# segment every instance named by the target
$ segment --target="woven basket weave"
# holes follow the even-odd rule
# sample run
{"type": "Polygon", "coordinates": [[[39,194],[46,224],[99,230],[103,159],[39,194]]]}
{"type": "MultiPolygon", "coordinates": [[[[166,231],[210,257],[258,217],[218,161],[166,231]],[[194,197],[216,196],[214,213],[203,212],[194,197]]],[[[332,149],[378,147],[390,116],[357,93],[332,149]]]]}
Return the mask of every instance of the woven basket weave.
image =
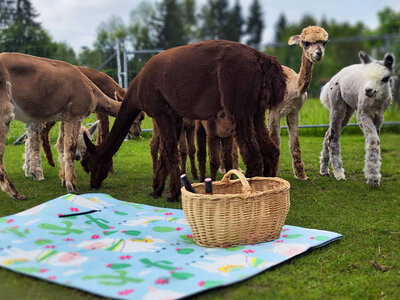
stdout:
{"type": "Polygon", "coordinates": [[[197,193],[191,193],[182,186],[182,206],[196,243],[202,246],[223,248],[246,244],[251,244],[273,240],[279,237],[289,209],[290,203],[289,194],[290,184],[285,180],[274,177],[255,177],[248,179],[238,170],[231,170],[226,173],[221,181],[213,182],[213,195],[204,194],[205,188],[203,183],[192,184],[197,193]],[[239,180],[229,180],[232,174],[238,175],[239,180]]]}

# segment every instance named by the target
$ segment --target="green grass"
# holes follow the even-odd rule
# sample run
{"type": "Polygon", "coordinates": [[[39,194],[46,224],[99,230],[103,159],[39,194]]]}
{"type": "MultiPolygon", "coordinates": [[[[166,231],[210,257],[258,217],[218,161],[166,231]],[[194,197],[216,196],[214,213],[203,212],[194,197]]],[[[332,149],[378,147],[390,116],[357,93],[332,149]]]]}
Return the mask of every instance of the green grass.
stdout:
{"type": "MultiPolygon", "coordinates": [[[[307,298],[374,299],[378,298],[399,299],[400,281],[400,195],[400,135],[397,128],[384,131],[381,135],[382,165],[382,184],[377,188],[371,188],[366,183],[362,172],[364,157],[364,136],[350,128],[345,128],[341,141],[343,162],[347,177],[346,182],[339,182],[331,177],[322,177],[318,175],[322,137],[325,130],[309,133],[309,129],[301,130],[301,143],[306,170],[310,180],[304,183],[293,179],[287,136],[283,130],[279,176],[291,182],[291,205],[286,224],[334,231],[345,235],[342,240],[296,258],[243,282],[225,288],[221,288],[198,295],[195,299],[298,299],[307,298]],[[389,268],[386,272],[377,269],[371,264],[374,261],[389,268]]],[[[125,142],[114,159],[115,174],[111,174],[104,182],[99,192],[108,193],[118,199],[159,206],[180,208],[180,203],[168,203],[163,199],[152,199],[147,195],[152,191],[151,184],[152,180],[151,161],[149,150],[149,134],[144,137],[125,142]]],[[[4,192],[0,193],[0,216],[13,214],[67,193],[58,180],[58,169],[49,166],[43,161],[45,181],[38,182],[25,178],[21,167],[23,162],[23,146],[10,146],[6,147],[5,162],[8,173],[19,191],[29,198],[25,201],[16,201],[11,199],[4,192]]],[[[0,298],[9,299],[97,299],[92,295],[8,271],[0,268],[0,298]]],[[[319,109],[317,102],[308,101],[302,112],[302,124],[327,123],[328,111],[319,109]]],[[[79,193],[93,192],[89,185],[89,177],[78,164],[77,168],[79,193]]],[[[398,111],[394,111],[392,121],[400,120],[398,111]]],[[[52,142],[56,140],[56,130],[52,134],[52,142]]],[[[23,126],[15,124],[16,128],[23,131],[23,126]]]]}

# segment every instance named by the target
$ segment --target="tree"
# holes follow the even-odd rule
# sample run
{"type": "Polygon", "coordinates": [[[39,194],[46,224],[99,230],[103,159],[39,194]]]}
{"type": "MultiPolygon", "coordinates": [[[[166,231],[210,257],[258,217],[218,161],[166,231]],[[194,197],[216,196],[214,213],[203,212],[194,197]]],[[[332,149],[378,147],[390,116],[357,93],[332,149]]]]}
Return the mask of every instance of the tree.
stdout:
{"type": "Polygon", "coordinates": [[[243,30],[244,20],[242,14],[241,7],[238,1],[236,1],[234,6],[229,14],[228,23],[226,32],[225,39],[235,41],[240,41],[243,34],[243,30]]]}
{"type": "Polygon", "coordinates": [[[287,26],[288,26],[287,20],[284,14],[282,13],[281,13],[277,22],[275,26],[275,41],[277,42],[281,42],[285,41],[283,39],[285,34],[287,30],[287,26]]]}
{"type": "Polygon", "coordinates": [[[262,33],[264,29],[263,13],[260,5],[258,0],[253,0],[249,10],[250,10],[247,22],[247,26],[246,33],[250,36],[246,43],[250,45],[251,46],[257,48],[259,48],[262,37],[262,33]]]}
{"type": "Polygon", "coordinates": [[[16,0],[16,7],[15,20],[19,21],[23,24],[27,26],[40,26],[40,23],[34,20],[36,18],[40,15],[37,13],[30,0],[16,0]]]}
{"type": "Polygon", "coordinates": [[[164,49],[166,49],[177,46],[187,44],[184,28],[180,13],[181,11],[176,0],[162,0],[157,6],[157,11],[155,16],[154,14],[152,25],[156,33],[157,47],[164,49]]]}
{"type": "Polygon", "coordinates": [[[14,1],[10,0],[0,0],[0,29],[2,29],[6,28],[11,24],[14,22],[15,10],[15,5],[14,1]]]}

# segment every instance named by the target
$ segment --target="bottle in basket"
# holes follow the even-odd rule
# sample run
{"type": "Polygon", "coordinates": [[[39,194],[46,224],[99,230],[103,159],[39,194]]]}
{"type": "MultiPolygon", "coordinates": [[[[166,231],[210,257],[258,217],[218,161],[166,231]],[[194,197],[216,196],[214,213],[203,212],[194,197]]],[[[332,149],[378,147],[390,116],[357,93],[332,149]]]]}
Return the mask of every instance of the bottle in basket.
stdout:
{"type": "Polygon", "coordinates": [[[205,194],[210,194],[210,196],[213,192],[212,191],[212,179],[210,178],[206,178],[205,181],[205,194]]]}
{"type": "Polygon", "coordinates": [[[197,193],[192,186],[189,180],[188,179],[186,174],[182,174],[180,177],[182,183],[187,191],[194,193],[197,193]]]}

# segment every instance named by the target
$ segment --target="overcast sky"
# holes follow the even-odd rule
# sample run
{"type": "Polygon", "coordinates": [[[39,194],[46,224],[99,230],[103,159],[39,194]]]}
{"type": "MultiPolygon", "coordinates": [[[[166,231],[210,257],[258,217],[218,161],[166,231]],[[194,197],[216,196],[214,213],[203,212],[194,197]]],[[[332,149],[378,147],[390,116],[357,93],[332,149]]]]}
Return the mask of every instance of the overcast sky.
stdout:
{"type": "MultiPolygon", "coordinates": [[[[135,8],[143,0],[31,0],[34,6],[40,14],[38,18],[44,28],[50,33],[54,40],[61,42],[67,42],[77,52],[84,46],[92,47],[96,36],[96,30],[101,21],[107,21],[112,15],[119,16],[128,24],[129,11],[135,8]]],[[[341,22],[346,21],[353,24],[360,20],[372,29],[379,25],[376,12],[389,5],[396,11],[400,11],[400,0],[394,0],[300,0],[259,0],[263,9],[266,26],[263,36],[263,43],[272,42],[274,35],[274,27],[280,14],[284,13],[290,22],[298,21],[305,13],[310,14],[319,20],[324,16],[328,19],[334,19],[341,22]]],[[[246,16],[248,12],[248,8],[252,0],[244,0],[240,2],[246,16]]],[[[204,4],[207,0],[196,0],[197,6],[204,4]]],[[[235,0],[230,0],[231,6],[235,0]]]]}

